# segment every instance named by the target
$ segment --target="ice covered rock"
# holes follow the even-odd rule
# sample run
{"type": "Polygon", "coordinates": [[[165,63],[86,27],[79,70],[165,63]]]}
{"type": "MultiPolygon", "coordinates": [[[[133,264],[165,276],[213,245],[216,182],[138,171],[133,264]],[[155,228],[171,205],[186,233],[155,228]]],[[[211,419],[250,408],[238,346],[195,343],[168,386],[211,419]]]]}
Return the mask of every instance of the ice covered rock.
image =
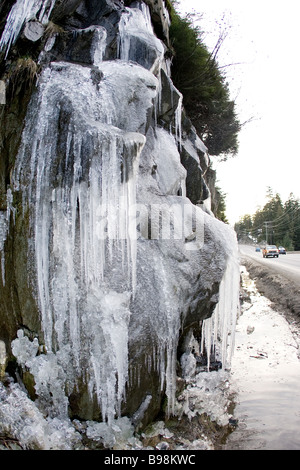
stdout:
{"type": "MultiPolygon", "coordinates": [[[[35,18],[37,18],[40,23],[44,24],[48,22],[50,16],[56,0],[29,0],[25,2],[22,0],[17,0],[13,6],[7,18],[5,27],[0,40],[0,51],[4,51],[7,55],[11,46],[14,44],[18,37],[24,24],[35,18]]],[[[30,25],[27,29],[31,39],[37,35],[41,37],[40,27],[35,24],[34,28],[33,32],[30,25]]]]}
{"type": "MultiPolygon", "coordinates": [[[[201,337],[202,321],[207,319],[202,332],[208,350],[221,337],[226,347],[234,319],[235,300],[226,300],[225,293],[235,289],[236,238],[232,230],[194,204],[186,192],[187,171],[179,157],[183,147],[205,174],[208,164],[201,141],[191,133],[182,139],[182,97],[172,84],[162,42],[156,35],[152,26],[153,13],[167,16],[161,1],[157,2],[135,2],[125,8],[120,1],[106,0],[102,2],[58,2],[53,12],[58,15],[60,7],[76,14],[61,18],[73,39],[68,45],[61,35],[48,40],[40,62],[41,71],[37,85],[28,108],[17,155],[10,173],[9,211],[0,218],[0,250],[2,255],[2,278],[8,267],[14,289],[0,284],[6,293],[5,306],[1,312],[2,335],[9,353],[26,373],[31,374],[35,398],[35,410],[48,415],[51,425],[68,422],[69,415],[89,421],[89,437],[113,445],[115,420],[126,414],[137,426],[146,424],[160,411],[163,397],[167,396],[167,413],[174,412],[176,405],[177,360],[186,357],[185,376],[193,375],[194,366],[185,337],[201,337]],[[111,60],[118,43],[119,53],[111,60]]],[[[10,26],[7,47],[18,36],[19,23],[10,26]]],[[[32,13],[17,11],[20,22],[31,20],[32,13]]],[[[45,8],[46,2],[39,1],[36,6],[45,8]]],[[[38,444],[47,448],[53,444],[46,442],[38,444]]]]}
{"type": "Polygon", "coordinates": [[[156,30],[160,31],[160,37],[163,37],[167,45],[169,45],[169,37],[170,15],[164,0],[145,0],[145,4],[146,4],[150,7],[152,14],[152,21],[155,26],[156,30]]]}
{"type": "Polygon", "coordinates": [[[210,165],[208,150],[196,133],[196,131],[190,120],[184,115],[182,127],[182,135],[181,162],[187,172],[186,182],[187,196],[194,204],[203,204],[204,201],[207,201],[210,196],[210,191],[207,183],[205,180],[205,176],[210,165]]]}
{"type": "Polygon", "coordinates": [[[66,31],[62,33],[54,33],[47,43],[46,51],[44,50],[40,56],[40,62],[44,63],[54,61],[65,61],[98,66],[103,60],[106,48],[106,42],[107,34],[106,29],[101,26],[93,25],[83,29],[78,29],[71,31],[66,31]]]}
{"type": "Polygon", "coordinates": [[[135,2],[122,14],[119,26],[119,32],[120,36],[119,41],[119,56],[121,60],[130,61],[134,61],[153,72],[156,73],[161,66],[164,54],[164,48],[163,44],[154,34],[149,8],[143,3],[139,2],[135,2]]]}
{"type": "Polygon", "coordinates": [[[86,436],[91,440],[97,442],[101,444],[106,448],[122,449],[126,448],[126,444],[133,438],[134,428],[130,420],[126,417],[122,417],[114,421],[110,426],[105,422],[100,423],[89,421],[88,420],[87,425],[86,436]]]}

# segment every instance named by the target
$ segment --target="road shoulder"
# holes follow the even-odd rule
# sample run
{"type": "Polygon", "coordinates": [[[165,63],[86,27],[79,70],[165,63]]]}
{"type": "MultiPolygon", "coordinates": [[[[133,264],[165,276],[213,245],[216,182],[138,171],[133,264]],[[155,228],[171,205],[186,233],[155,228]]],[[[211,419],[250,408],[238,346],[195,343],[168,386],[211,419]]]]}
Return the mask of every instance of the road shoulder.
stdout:
{"type": "Polygon", "coordinates": [[[250,276],[254,281],[259,292],[270,300],[273,304],[273,308],[281,311],[286,317],[289,322],[295,322],[300,325],[300,286],[288,279],[284,276],[265,266],[251,258],[241,253],[240,258],[241,265],[245,266],[250,276]]]}

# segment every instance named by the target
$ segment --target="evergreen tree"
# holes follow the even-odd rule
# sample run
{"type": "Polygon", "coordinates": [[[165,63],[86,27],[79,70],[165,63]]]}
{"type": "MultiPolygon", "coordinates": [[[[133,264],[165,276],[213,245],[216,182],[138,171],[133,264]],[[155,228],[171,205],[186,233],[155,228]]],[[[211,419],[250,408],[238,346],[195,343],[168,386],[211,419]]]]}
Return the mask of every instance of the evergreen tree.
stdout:
{"type": "Polygon", "coordinates": [[[252,236],[252,232],[253,226],[252,216],[248,214],[246,214],[241,218],[239,222],[235,224],[234,228],[237,233],[238,240],[241,240],[252,236]]]}
{"type": "Polygon", "coordinates": [[[241,127],[235,111],[235,104],[230,98],[228,85],[220,70],[214,54],[210,53],[202,40],[200,28],[193,25],[192,16],[188,15],[182,19],[173,8],[171,16],[170,38],[174,53],[172,64],[172,78],[175,85],[183,95],[183,104],[199,135],[207,147],[210,154],[216,156],[221,155],[226,156],[230,154],[236,154],[238,149],[238,141],[237,137],[241,127]]]}
{"type": "Polygon", "coordinates": [[[228,224],[228,221],[226,215],[226,196],[224,192],[217,186],[216,185],[215,192],[215,216],[220,220],[228,224]]]}

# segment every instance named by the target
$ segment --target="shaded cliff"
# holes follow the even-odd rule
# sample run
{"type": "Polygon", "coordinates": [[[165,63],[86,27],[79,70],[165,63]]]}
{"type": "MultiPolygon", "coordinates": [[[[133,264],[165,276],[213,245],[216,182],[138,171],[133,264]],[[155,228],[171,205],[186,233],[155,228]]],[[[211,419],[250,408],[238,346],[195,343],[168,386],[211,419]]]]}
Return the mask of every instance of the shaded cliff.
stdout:
{"type": "MultiPolygon", "coordinates": [[[[10,375],[21,380],[38,410],[50,419],[78,419],[112,423],[116,417],[129,416],[134,426],[143,426],[160,413],[166,398],[165,412],[172,415],[180,366],[180,357],[188,351],[191,334],[201,341],[205,330],[208,352],[214,335],[211,325],[203,330],[203,320],[210,318],[218,304],[219,326],[225,344],[236,314],[237,272],[236,241],[232,230],[213,217],[210,202],[212,185],[207,151],[182,108],[182,96],[174,86],[170,75],[169,18],[164,1],[126,2],[116,0],[59,2],[43,0],[29,2],[26,12],[14,3],[14,14],[2,25],[1,79],[6,85],[6,104],[1,106],[0,223],[1,279],[0,335],[2,358],[10,375]],[[227,271],[230,281],[223,293],[219,291],[227,271]],[[225,306],[224,299],[228,293],[230,301],[225,306]]],[[[48,448],[44,441],[37,446],[48,448]]]]}

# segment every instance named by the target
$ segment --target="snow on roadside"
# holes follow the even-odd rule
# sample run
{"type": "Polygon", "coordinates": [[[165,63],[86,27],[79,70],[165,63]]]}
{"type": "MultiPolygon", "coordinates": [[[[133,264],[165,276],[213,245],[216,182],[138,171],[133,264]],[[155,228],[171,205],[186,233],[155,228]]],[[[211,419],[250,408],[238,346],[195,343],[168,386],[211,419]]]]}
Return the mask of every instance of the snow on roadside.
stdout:
{"type": "Polygon", "coordinates": [[[236,335],[236,346],[231,365],[230,389],[235,395],[236,406],[234,414],[239,423],[237,430],[231,435],[225,447],[226,450],[255,450],[259,449],[274,450],[300,449],[299,433],[300,429],[300,378],[299,343],[300,333],[295,324],[289,324],[285,318],[284,313],[274,310],[270,301],[258,292],[245,267],[241,267],[241,273],[244,291],[250,296],[242,305],[241,314],[237,324],[236,335]]]}
{"type": "Polygon", "coordinates": [[[291,326],[282,315],[271,307],[271,302],[265,297],[259,293],[255,286],[255,282],[251,280],[248,273],[243,266],[241,270],[243,285],[250,297],[250,301],[243,302],[242,313],[238,321],[236,332],[238,336],[236,343],[236,348],[232,362],[233,371],[237,365],[237,361],[241,362],[243,354],[243,360],[247,362],[247,368],[245,368],[245,374],[249,374],[250,369],[257,374],[261,373],[257,361],[247,361],[252,358],[259,359],[267,359],[269,367],[275,367],[283,363],[287,366],[298,362],[300,352],[299,347],[299,333],[292,324],[291,326]]]}

